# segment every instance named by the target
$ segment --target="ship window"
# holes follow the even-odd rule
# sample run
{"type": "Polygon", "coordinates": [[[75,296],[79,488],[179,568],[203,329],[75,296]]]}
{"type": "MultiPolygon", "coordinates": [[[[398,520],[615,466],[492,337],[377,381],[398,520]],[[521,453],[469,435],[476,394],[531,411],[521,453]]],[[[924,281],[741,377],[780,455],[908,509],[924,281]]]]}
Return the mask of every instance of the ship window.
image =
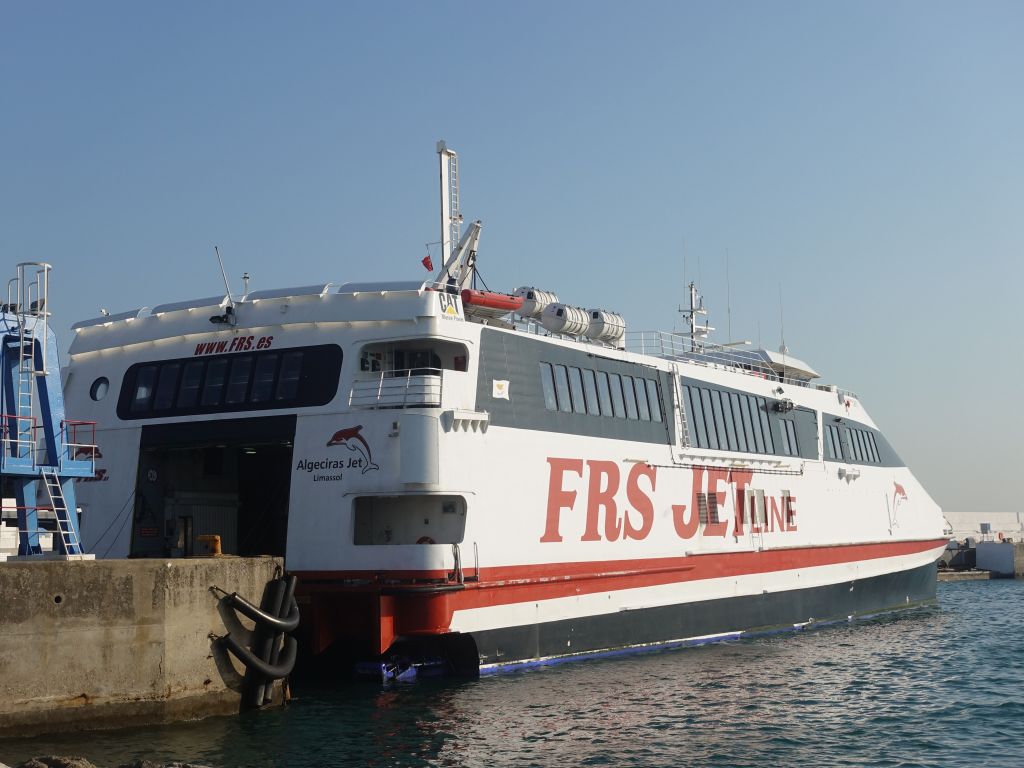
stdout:
{"type": "Polygon", "coordinates": [[[633,377],[626,375],[622,375],[622,387],[625,398],[626,415],[628,419],[636,420],[638,417],[636,398],[633,381],[633,377]]]}
{"type": "Polygon", "coordinates": [[[833,425],[825,425],[824,436],[824,445],[826,457],[834,460],[840,458],[837,454],[836,449],[834,432],[835,428],[833,425]]]}
{"type": "Polygon", "coordinates": [[[712,392],[716,406],[715,415],[716,420],[721,418],[725,433],[724,437],[720,428],[718,438],[719,445],[728,445],[728,451],[736,451],[736,434],[732,427],[732,415],[729,411],[729,394],[717,389],[712,392]]]}
{"type": "Polygon", "coordinates": [[[856,446],[852,434],[852,430],[849,428],[845,428],[844,431],[847,445],[849,448],[849,452],[853,460],[859,460],[856,446]]]}
{"type": "Polygon", "coordinates": [[[701,492],[697,494],[698,510],[698,520],[700,524],[707,525],[709,521],[708,504],[708,494],[701,492]]]}
{"type": "Polygon", "coordinates": [[[647,379],[645,382],[649,401],[652,420],[659,423],[663,421],[663,417],[660,398],[658,384],[655,380],[647,379]]]}
{"type": "Polygon", "coordinates": [[[193,408],[197,403],[205,365],[205,361],[195,360],[185,363],[177,397],[176,408],[181,409],[193,408]]]}
{"type": "Polygon", "coordinates": [[[280,374],[278,379],[275,399],[279,401],[290,400],[294,398],[298,389],[303,362],[303,351],[291,351],[283,355],[280,374]]]}
{"type": "Polygon", "coordinates": [[[737,437],[738,449],[744,452],[748,451],[747,441],[739,404],[739,396],[735,393],[729,393],[729,397],[733,420],[737,437]]]}
{"type": "Polygon", "coordinates": [[[785,419],[779,421],[780,427],[780,434],[782,442],[782,454],[795,456],[799,453],[795,430],[795,425],[793,421],[785,419]]]}
{"type": "Polygon", "coordinates": [[[179,374],[181,370],[181,365],[177,363],[172,363],[161,366],[153,405],[153,409],[159,411],[167,410],[173,405],[179,374]]]}
{"type": "Polygon", "coordinates": [[[642,421],[650,421],[650,407],[647,398],[645,380],[639,377],[634,379],[635,389],[639,416],[642,421]]]}
{"type": "Polygon", "coordinates": [[[625,418],[625,408],[623,399],[621,375],[617,374],[610,374],[610,386],[613,409],[613,415],[618,418],[625,418]]]}
{"type": "Polygon", "coordinates": [[[743,423],[747,444],[747,448],[749,452],[761,452],[757,445],[753,430],[749,407],[749,397],[740,393],[738,396],[738,404],[741,414],[740,418],[743,423]]]}
{"type": "Polygon", "coordinates": [[[757,398],[759,416],[762,426],[762,432],[764,436],[765,445],[766,449],[766,453],[775,454],[774,440],[770,426],[765,398],[757,398]]]}
{"type": "Polygon", "coordinates": [[[589,369],[584,369],[583,374],[583,381],[588,415],[601,415],[598,399],[596,380],[594,371],[589,369]]]}
{"type": "Polygon", "coordinates": [[[611,395],[609,381],[609,373],[600,370],[597,374],[598,400],[599,398],[600,411],[603,416],[614,416],[611,395]]]}
{"type": "Polygon", "coordinates": [[[865,463],[866,462],[873,462],[874,460],[871,450],[867,432],[863,430],[858,430],[860,440],[865,463]]]}
{"type": "Polygon", "coordinates": [[[249,386],[249,381],[253,360],[251,356],[245,355],[232,358],[225,399],[225,404],[237,404],[245,401],[249,386]]]}
{"type": "Polygon", "coordinates": [[[250,399],[254,403],[259,403],[269,401],[273,395],[274,383],[278,360],[277,352],[258,357],[256,362],[250,399]]]}
{"type": "Polygon", "coordinates": [[[567,368],[563,365],[554,365],[556,390],[558,407],[560,411],[568,413],[572,412],[572,408],[569,387],[567,368]]]}
{"type": "Polygon", "coordinates": [[[873,456],[874,461],[877,463],[881,463],[881,459],[877,448],[877,444],[873,433],[868,433],[869,442],[873,456]]]}
{"type": "Polygon", "coordinates": [[[208,362],[201,402],[202,406],[214,406],[220,404],[227,368],[229,362],[227,358],[218,358],[208,362]]]}
{"type": "Polygon", "coordinates": [[[706,429],[705,431],[703,409],[701,405],[700,393],[699,389],[695,387],[685,386],[684,391],[689,402],[690,406],[690,419],[688,420],[691,426],[691,440],[695,440],[698,448],[708,448],[706,429]]]}
{"type": "Polygon", "coordinates": [[[570,391],[572,398],[572,406],[575,413],[582,414],[586,414],[586,405],[584,399],[582,376],[580,368],[574,367],[568,368],[569,376],[570,391]]]}
{"type": "Polygon", "coordinates": [[[552,367],[550,363],[540,362],[540,369],[543,395],[546,409],[553,411],[557,410],[557,402],[555,392],[555,384],[553,376],[552,367]]]}
{"type": "Polygon", "coordinates": [[[757,398],[750,396],[745,396],[747,412],[758,453],[766,453],[765,444],[757,408],[757,398]]]}
{"type": "Polygon", "coordinates": [[[321,345],[290,350],[285,353],[264,351],[241,355],[225,354],[132,365],[125,374],[117,409],[118,417],[125,419],[276,408],[325,405],[336,394],[342,359],[342,349],[336,345],[321,345]],[[281,372],[277,377],[279,361],[281,372]]]}
{"type": "Polygon", "coordinates": [[[704,420],[707,432],[708,444],[708,448],[718,450],[720,445],[718,439],[711,394],[709,390],[700,387],[700,396],[703,407],[704,420]]]}
{"type": "Polygon", "coordinates": [[[131,405],[131,410],[137,412],[148,410],[153,393],[153,388],[157,370],[156,366],[150,365],[140,368],[137,374],[134,394],[131,405]]]}

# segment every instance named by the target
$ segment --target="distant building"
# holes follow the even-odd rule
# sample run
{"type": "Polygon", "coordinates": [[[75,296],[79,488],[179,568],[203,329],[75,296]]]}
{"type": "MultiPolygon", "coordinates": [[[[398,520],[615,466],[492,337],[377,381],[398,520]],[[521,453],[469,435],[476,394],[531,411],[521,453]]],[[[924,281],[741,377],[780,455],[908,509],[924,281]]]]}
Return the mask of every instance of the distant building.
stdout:
{"type": "Polygon", "coordinates": [[[1009,539],[1016,541],[1024,541],[1024,512],[953,512],[947,511],[943,513],[953,530],[952,537],[960,541],[968,537],[980,541],[995,541],[1009,539]]]}

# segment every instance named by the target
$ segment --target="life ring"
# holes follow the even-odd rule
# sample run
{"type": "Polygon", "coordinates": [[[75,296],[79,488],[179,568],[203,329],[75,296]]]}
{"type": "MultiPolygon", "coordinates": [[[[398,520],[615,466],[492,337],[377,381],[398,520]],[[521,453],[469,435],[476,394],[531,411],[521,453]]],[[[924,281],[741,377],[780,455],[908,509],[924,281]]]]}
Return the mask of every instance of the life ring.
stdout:
{"type": "Polygon", "coordinates": [[[424,544],[437,544],[430,536],[422,536],[417,540],[417,544],[423,545],[424,544]]]}
{"type": "Polygon", "coordinates": [[[1004,536],[1003,532],[1000,532],[997,534],[999,542],[1004,540],[1004,536]]]}

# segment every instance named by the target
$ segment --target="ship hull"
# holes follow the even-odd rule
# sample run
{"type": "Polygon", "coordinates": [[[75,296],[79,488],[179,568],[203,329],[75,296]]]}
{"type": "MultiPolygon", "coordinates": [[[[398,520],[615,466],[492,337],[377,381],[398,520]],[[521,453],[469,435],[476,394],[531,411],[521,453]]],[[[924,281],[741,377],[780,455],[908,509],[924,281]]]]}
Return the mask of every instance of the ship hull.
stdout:
{"type": "Polygon", "coordinates": [[[533,664],[610,655],[631,650],[699,644],[765,632],[795,630],[811,625],[844,621],[933,602],[937,593],[934,562],[901,571],[862,579],[809,588],[623,611],[615,613],[472,632],[483,673],[533,664]]]}
{"type": "Polygon", "coordinates": [[[533,573],[521,568],[502,569],[465,581],[410,579],[408,574],[370,574],[310,573],[303,575],[314,654],[332,646],[349,661],[373,659],[445,659],[453,673],[468,675],[654,648],[690,645],[860,618],[931,602],[936,596],[935,560],[944,542],[935,540],[854,547],[835,547],[648,561],[631,570],[625,562],[590,563],[586,573],[576,564],[548,564],[533,573]]]}

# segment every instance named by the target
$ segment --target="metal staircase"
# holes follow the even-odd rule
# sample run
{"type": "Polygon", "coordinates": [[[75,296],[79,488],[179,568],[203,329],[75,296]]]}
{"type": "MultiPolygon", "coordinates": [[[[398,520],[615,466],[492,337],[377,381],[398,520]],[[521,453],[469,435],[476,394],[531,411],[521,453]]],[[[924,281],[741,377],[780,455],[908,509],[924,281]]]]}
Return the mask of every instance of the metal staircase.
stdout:
{"type": "Polygon", "coordinates": [[[82,550],[77,526],[69,511],[61,481],[55,469],[50,467],[42,467],[43,484],[46,490],[50,506],[54,513],[58,528],[59,538],[58,547],[63,554],[80,554],[82,550]]]}
{"type": "Polygon", "coordinates": [[[92,477],[94,473],[95,443],[79,443],[77,437],[83,425],[95,432],[95,425],[90,422],[76,422],[65,419],[55,338],[49,328],[48,300],[50,265],[36,262],[17,264],[17,275],[8,282],[7,302],[0,307],[0,464],[5,494],[9,492],[16,497],[19,540],[18,556],[43,556],[42,534],[53,533],[54,555],[79,558],[93,556],[84,554],[78,528],[73,479],[92,477]],[[56,530],[44,529],[40,524],[40,511],[52,510],[56,530]]]}

